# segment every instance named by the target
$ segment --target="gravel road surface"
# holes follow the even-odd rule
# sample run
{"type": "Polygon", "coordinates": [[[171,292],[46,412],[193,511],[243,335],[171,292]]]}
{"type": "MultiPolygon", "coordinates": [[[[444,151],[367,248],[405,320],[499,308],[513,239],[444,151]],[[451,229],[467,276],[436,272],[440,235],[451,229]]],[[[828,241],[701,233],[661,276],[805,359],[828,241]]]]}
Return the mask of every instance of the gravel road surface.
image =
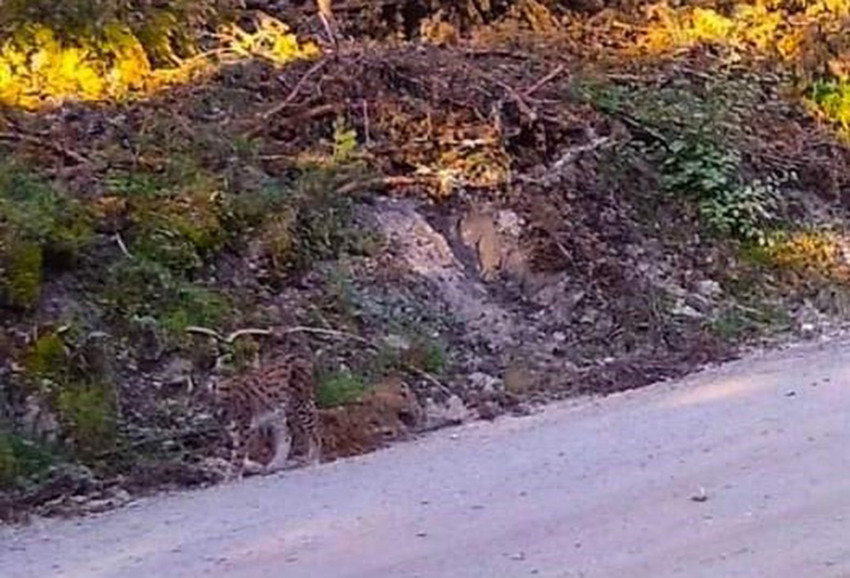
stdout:
{"type": "Polygon", "coordinates": [[[29,527],[0,529],[0,574],[3,578],[94,577],[137,578],[198,577],[281,578],[425,578],[707,577],[850,578],[850,341],[801,346],[752,357],[687,378],[601,399],[583,399],[550,406],[534,416],[476,423],[443,431],[366,456],[309,469],[209,489],[142,500],[118,511],[87,519],[39,521],[29,527]]]}

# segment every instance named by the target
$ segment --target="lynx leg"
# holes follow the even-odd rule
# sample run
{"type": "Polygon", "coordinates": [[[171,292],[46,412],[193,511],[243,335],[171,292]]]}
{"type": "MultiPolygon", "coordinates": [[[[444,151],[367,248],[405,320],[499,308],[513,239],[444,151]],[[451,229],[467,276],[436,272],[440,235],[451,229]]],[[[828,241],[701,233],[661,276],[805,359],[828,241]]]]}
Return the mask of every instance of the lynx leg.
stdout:
{"type": "Polygon", "coordinates": [[[308,441],[307,450],[304,459],[306,465],[318,465],[321,461],[321,440],[318,434],[316,435],[311,435],[308,441]]]}
{"type": "Polygon", "coordinates": [[[246,441],[243,437],[240,431],[239,425],[234,421],[229,424],[228,431],[231,441],[231,465],[232,469],[231,478],[239,481],[243,476],[245,469],[246,457],[246,441]]]}
{"type": "Polygon", "coordinates": [[[285,412],[281,411],[269,416],[263,426],[271,428],[273,435],[273,454],[270,460],[264,467],[264,473],[271,473],[285,469],[287,461],[292,445],[292,438],[289,430],[285,412]]]}

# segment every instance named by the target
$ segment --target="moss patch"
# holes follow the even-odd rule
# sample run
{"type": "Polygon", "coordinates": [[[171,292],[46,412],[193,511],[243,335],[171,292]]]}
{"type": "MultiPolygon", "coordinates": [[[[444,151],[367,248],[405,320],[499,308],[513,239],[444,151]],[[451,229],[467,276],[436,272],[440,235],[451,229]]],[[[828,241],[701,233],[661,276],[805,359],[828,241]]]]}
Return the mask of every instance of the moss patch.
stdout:
{"type": "Polygon", "coordinates": [[[68,351],[62,339],[55,334],[51,333],[41,337],[35,341],[25,355],[24,364],[28,376],[32,378],[48,378],[59,381],[66,379],[68,375],[69,364],[68,351]]]}

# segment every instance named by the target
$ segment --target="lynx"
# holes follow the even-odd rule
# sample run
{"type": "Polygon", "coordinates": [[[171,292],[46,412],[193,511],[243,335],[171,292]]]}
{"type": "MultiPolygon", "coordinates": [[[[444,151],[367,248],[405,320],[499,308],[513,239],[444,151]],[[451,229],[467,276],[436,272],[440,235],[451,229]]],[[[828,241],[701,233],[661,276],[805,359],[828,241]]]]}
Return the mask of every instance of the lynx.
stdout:
{"type": "Polygon", "coordinates": [[[231,458],[235,477],[239,478],[246,474],[269,474],[292,466],[316,463],[320,460],[320,441],[318,418],[312,376],[312,364],[308,358],[297,355],[286,355],[271,361],[260,368],[225,380],[218,386],[217,395],[228,419],[228,432],[231,438],[231,458]]]}

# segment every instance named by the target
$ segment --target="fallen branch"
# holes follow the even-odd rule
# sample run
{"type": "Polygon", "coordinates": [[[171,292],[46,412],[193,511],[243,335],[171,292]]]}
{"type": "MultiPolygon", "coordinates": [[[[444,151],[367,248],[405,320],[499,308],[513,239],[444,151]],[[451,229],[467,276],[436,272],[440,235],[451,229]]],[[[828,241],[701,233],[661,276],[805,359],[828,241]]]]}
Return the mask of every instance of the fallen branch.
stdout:
{"type": "Polygon", "coordinates": [[[300,333],[305,333],[328,336],[352,340],[376,349],[372,342],[358,335],[348,332],[338,330],[306,326],[297,326],[282,331],[276,334],[282,336],[300,333]]]}
{"type": "Polygon", "coordinates": [[[232,344],[238,339],[245,336],[261,336],[265,337],[272,336],[273,332],[270,330],[251,328],[239,329],[225,336],[217,331],[208,328],[197,326],[188,326],[185,330],[187,333],[207,336],[228,344],[232,344]]]}
{"type": "Polygon", "coordinates": [[[214,330],[208,328],[196,326],[189,326],[184,330],[190,334],[196,334],[203,335],[214,338],[219,341],[224,341],[225,339],[220,333],[214,330]]]}
{"type": "Polygon", "coordinates": [[[512,86],[475,66],[472,67],[474,73],[488,81],[502,88],[515,103],[522,114],[529,118],[531,122],[537,121],[537,113],[525,100],[523,96],[512,86]]]}
{"type": "Polygon", "coordinates": [[[263,120],[267,120],[281,112],[294,101],[301,89],[309,78],[323,68],[328,63],[327,59],[322,59],[309,68],[295,85],[285,99],[267,111],[261,114],[260,117],[263,120]]]}
{"type": "MultiPolygon", "coordinates": [[[[339,112],[345,105],[336,103],[329,103],[327,104],[322,104],[286,117],[286,120],[290,122],[298,120],[307,120],[333,113],[339,112]]],[[[252,138],[257,136],[270,126],[265,122],[259,124],[245,134],[245,138],[252,138]]]]}
{"type": "Polygon", "coordinates": [[[516,179],[524,182],[546,186],[550,186],[554,184],[562,178],[567,167],[575,161],[582,154],[602,148],[612,146],[617,142],[608,137],[598,137],[585,144],[572,147],[568,149],[549,167],[544,176],[537,178],[524,175],[518,175],[516,179]]]}
{"type": "Polygon", "coordinates": [[[534,84],[530,88],[523,92],[523,97],[528,98],[530,97],[539,89],[559,76],[568,69],[565,64],[561,64],[534,84]]]}
{"type": "Polygon", "coordinates": [[[655,129],[638,120],[629,114],[624,112],[608,111],[608,113],[614,116],[635,131],[661,143],[664,147],[669,149],[669,143],[667,139],[662,133],[655,129]]]}

